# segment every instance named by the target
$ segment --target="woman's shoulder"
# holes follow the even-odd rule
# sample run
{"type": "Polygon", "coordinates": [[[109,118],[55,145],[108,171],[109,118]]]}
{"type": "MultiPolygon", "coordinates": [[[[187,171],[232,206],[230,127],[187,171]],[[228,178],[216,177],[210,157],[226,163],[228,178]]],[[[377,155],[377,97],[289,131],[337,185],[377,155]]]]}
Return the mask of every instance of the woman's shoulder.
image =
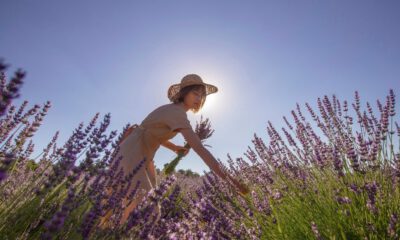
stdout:
{"type": "Polygon", "coordinates": [[[183,128],[191,128],[190,122],[187,117],[186,111],[180,106],[176,104],[172,103],[168,103],[170,104],[165,104],[158,107],[153,111],[143,120],[142,124],[147,125],[145,124],[150,124],[148,125],[163,123],[168,125],[170,129],[183,128]]]}
{"type": "Polygon", "coordinates": [[[150,115],[158,115],[156,116],[164,115],[171,116],[171,115],[175,116],[177,115],[186,116],[186,112],[178,105],[173,103],[169,103],[160,106],[153,111],[150,115]]]}
{"type": "Polygon", "coordinates": [[[182,107],[174,103],[167,103],[169,104],[165,104],[161,106],[160,107],[160,108],[165,110],[170,111],[182,112],[186,114],[186,113],[182,107]]]}

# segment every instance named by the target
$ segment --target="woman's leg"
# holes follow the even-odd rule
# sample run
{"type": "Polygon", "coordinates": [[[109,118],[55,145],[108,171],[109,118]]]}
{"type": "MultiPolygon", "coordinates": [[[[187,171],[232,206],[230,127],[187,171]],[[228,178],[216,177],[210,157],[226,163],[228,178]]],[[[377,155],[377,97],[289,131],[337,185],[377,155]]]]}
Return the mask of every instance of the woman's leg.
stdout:
{"type": "Polygon", "coordinates": [[[148,161],[148,162],[146,166],[146,171],[147,173],[153,188],[155,188],[157,184],[157,175],[155,167],[154,162],[155,161],[152,160],[148,161]]]}
{"type": "MultiPolygon", "coordinates": [[[[140,194],[140,193],[135,194],[135,196],[133,200],[130,200],[125,198],[124,201],[124,205],[128,204],[124,210],[121,217],[120,221],[120,225],[123,225],[128,220],[129,216],[133,210],[137,207],[140,202],[142,201],[146,194],[146,191],[142,191],[144,192],[140,194]]],[[[139,188],[138,190],[140,190],[139,188]]]]}
{"type": "MultiPolygon", "coordinates": [[[[114,212],[113,209],[109,209],[105,214],[105,215],[100,217],[100,221],[99,226],[102,230],[103,229],[107,228],[109,224],[109,220],[113,213],[114,212]]],[[[111,188],[108,188],[106,191],[106,193],[107,199],[111,196],[113,192],[111,188]]]]}
{"type": "MultiPolygon", "coordinates": [[[[122,216],[120,222],[121,225],[127,222],[128,218],[131,213],[143,199],[145,197],[146,193],[142,194],[144,195],[139,196],[133,200],[129,204],[124,211],[122,216]]],[[[155,221],[157,223],[161,216],[161,205],[158,203],[155,208],[154,211],[156,212],[157,216],[157,217],[155,221]]],[[[126,198],[125,201],[126,202],[127,202],[126,198]]]]}
{"type": "MultiPolygon", "coordinates": [[[[156,188],[158,184],[158,180],[155,168],[154,161],[149,161],[146,171],[147,173],[153,188],[156,188]]],[[[160,219],[161,215],[161,206],[159,202],[155,208],[155,212],[157,213],[157,217],[155,221],[156,222],[160,219]]]]}
{"type": "Polygon", "coordinates": [[[153,187],[152,181],[150,177],[146,168],[141,168],[139,172],[136,174],[132,180],[132,183],[130,189],[129,188],[128,195],[133,190],[136,185],[137,181],[140,181],[139,187],[136,192],[132,199],[124,199],[124,205],[128,204],[124,210],[121,218],[120,223],[123,224],[127,221],[130,214],[137,206],[144,199],[148,193],[153,187]]]}

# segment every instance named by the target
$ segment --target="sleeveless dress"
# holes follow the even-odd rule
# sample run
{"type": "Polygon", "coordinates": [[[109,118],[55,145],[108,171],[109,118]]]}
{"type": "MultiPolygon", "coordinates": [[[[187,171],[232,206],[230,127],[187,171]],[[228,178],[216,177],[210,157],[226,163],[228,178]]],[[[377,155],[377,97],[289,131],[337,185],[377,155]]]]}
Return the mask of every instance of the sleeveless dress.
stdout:
{"type": "MultiPolygon", "coordinates": [[[[157,185],[159,181],[156,175],[155,167],[153,158],[161,143],[175,137],[178,132],[177,129],[182,128],[192,128],[190,122],[187,117],[186,111],[180,106],[174,103],[170,103],[161,106],[152,111],[140,124],[132,128],[119,144],[120,149],[116,157],[122,156],[119,167],[122,168],[125,175],[130,174],[137,165],[146,157],[146,160],[138,172],[133,177],[131,186],[128,193],[134,188],[139,179],[140,183],[138,191],[142,191],[144,194],[136,194],[136,204],[140,202],[146,193],[157,185]]],[[[128,209],[130,212],[132,209],[128,209]]]]}

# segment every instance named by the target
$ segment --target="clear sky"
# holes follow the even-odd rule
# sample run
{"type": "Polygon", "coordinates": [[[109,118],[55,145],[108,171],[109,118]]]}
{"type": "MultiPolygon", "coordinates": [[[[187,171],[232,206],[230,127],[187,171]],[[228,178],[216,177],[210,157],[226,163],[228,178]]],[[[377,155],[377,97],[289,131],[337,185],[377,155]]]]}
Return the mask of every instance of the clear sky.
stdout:
{"type": "MultiPolygon", "coordinates": [[[[43,149],[56,131],[60,130],[59,146],[65,141],[81,121],[87,124],[97,111],[102,117],[107,113],[111,113],[111,130],[120,130],[128,123],[139,123],[156,107],[168,103],[167,90],[171,84],[178,83],[185,74],[192,73],[200,74],[204,81],[218,86],[220,92],[208,96],[204,109],[197,114],[187,113],[193,127],[202,115],[209,118],[215,133],[207,143],[214,146],[208,150],[216,157],[225,162],[228,153],[234,158],[243,156],[255,133],[267,141],[266,127],[268,119],[278,128],[283,124],[282,116],[290,116],[290,111],[295,108],[297,102],[303,106],[307,101],[314,107],[318,97],[335,94],[341,99],[352,100],[355,89],[359,91],[362,99],[374,102],[378,98],[384,99],[391,87],[399,95],[400,57],[400,1],[394,1],[205,1],[27,1],[1,0],[0,5],[0,57],[11,65],[7,73],[11,75],[17,68],[22,68],[28,72],[17,105],[27,99],[30,106],[51,101],[52,107],[34,138],[37,153],[43,149]]],[[[201,173],[209,168],[192,150],[177,168],[188,169],[201,173]]],[[[175,153],[161,146],[155,157],[155,164],[160,168],[175,157],[175,153]]],[[[179,134],[170,141],[183,146],[183,137],[179,134]]]]}

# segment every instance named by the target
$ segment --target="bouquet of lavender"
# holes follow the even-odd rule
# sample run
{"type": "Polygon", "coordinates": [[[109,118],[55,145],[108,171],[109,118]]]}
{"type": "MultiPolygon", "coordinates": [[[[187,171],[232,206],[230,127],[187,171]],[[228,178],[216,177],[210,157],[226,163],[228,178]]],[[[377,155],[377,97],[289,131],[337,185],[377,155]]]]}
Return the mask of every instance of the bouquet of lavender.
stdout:
{"type": "MultiPolygon", "coordinates": [[[[195,133],[199,136],[200,140],[203,142],[213,134],[214,130],[212,129],[208,118],[206,118],[203,122],[203,117],[201,116],[200,120],[201,121],[196,123],[195,133]]],[[[180,161],[183,157],[185,151],[179,151],[177,156],[168,164],[165,166],[163,170],[164,174],[169,175],[173,172],[180,161]]],[[[190,149],[190,145],[188,143],[184,143],[184,148],[190,149]]],[[[203,145],[205,146],[212,147],[208,145],[207,145],[203,145]]]]}

